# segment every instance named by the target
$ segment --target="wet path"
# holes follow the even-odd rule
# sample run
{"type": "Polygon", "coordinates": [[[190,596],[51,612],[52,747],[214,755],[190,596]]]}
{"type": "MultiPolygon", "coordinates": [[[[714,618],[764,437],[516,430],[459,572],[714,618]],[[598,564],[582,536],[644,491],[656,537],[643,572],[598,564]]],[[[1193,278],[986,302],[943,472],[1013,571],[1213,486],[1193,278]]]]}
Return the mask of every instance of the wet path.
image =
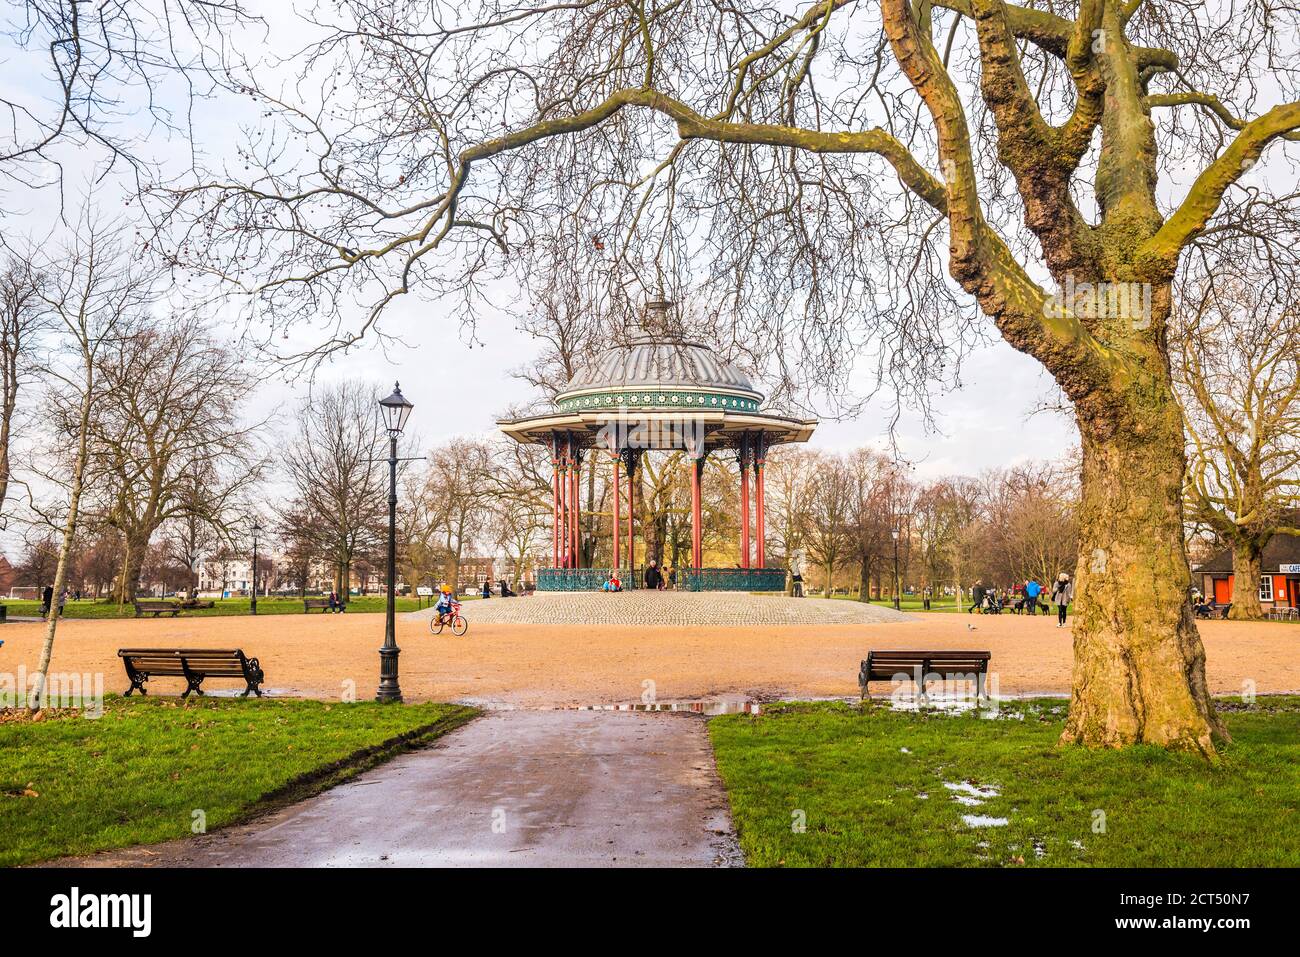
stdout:
{"type": "Polygon", "coordinates": [[[567,711],[491,711],[425,750],[406,754],[316,797],[259,820],[190,841],[156,846],[145,859],[129,851],[113,854],[118,863],[187,866],[711,866],[740,863],[703,719],[690,715],[567,711]]]}

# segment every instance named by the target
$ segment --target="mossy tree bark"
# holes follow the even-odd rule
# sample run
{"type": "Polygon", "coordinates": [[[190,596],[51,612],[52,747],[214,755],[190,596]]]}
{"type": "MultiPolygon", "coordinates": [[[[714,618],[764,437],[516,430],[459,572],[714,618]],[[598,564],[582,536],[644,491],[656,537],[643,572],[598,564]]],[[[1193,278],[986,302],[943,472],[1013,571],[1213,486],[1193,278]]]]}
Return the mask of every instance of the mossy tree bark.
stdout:
{"type": "Polygon", "coordinates": [[[1132,417],[1121,425],[1112,417],[1078,416],[1083,440],[1083,491],[1079,515],[1081,548],[1078,569],[1071,706],[1062,741],[1111,746],[1144,742],[1213,755],[1213,734],[1225,735],[1213,711],[1206,681],[1204,651],[1187,598],[1190,579],[1184,545],[1182,497],[1184,462],[1180,412],[1169,389],[1127,396],[1132,417]]]}
{"type": "Polygon", "coordinates": [[[1235,620],[1255,620],[1263,618],[1263,611],[1259,596],[1259,592],[1262,575],[1262,543],[1254,540],[1242,540],[1233,545],[1233,564],[1234,576],[1232,598],[1232,605],[1229,611],[1229,618],[1235,620]]]}

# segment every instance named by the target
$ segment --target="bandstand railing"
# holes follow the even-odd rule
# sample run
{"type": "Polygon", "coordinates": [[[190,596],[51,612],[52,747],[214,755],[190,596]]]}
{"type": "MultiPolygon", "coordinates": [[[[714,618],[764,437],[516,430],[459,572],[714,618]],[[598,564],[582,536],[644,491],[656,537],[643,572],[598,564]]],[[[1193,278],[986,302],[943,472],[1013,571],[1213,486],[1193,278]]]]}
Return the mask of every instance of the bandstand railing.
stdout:
{"type": "MultiPolygon", "coordinates": [[[[778,592],[785,590],[786,570],[782,568],[725,568],[677,568],[677,590],[692,591],[778,592]]],[[[611,568],[544,568],[537,571],[537,591],[565,592],[570,591],[600,591],[610,576],[611,568]]],[[[630,569],[618,569],[618,576],[625,590],[644,588],[644,568],[630,569]]]]}

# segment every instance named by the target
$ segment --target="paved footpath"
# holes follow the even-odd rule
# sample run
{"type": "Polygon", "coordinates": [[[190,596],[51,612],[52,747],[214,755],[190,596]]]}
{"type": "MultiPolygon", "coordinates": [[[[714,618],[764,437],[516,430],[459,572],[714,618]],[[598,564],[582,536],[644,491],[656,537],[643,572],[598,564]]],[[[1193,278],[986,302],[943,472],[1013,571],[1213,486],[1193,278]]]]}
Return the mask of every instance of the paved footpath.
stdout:
{"type": "Polygon", "coordinates": [[[96,856],[79,862],[94,865],[249,866],[715,866],[741,863],[703,719],[688,714],[645,714],[556,710],[489,712],[424,750],[408,753],[327,792],[261,819],[192,840],[96,856]]]}

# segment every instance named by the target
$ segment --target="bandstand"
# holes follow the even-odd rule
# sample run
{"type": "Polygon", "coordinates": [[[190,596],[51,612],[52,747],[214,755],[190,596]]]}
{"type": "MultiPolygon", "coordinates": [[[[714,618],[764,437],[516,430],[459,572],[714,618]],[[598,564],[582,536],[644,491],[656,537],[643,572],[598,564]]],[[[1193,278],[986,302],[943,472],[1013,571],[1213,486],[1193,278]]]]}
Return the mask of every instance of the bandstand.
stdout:
{"type": "Polygon", "coordinates": [[[678,587],[693,590],[781,591],[785,583],[785,568],[767,566],[765,553],[764,466],[767,453],[776,444],[808,441],[818,422],[764,409],[764,395],[755,389],[749,378],[702,343],[688,341],[667,331],[669,302],[649,302],[644,327],[635,330],[626,343],[614,344],[589,365],[579,370],[555,399],[552,412],[498,422],[500,429],[519,443],[544,445],[551,453],[553,467],[552,500],[553,515],[552,568],[538,570],[537,588],[544,591],[599,590],[612,569],[582,567],[581,467],[590,455],[607,458],[612,475],[612,563],[626,587],[640,587],[639,570],[634,566],[637,504],[635,480],[645,453],[658,450],[684,452],[691,472],[691,566],[678,569],[678,587]],[[739,567],[703,567],[701,490],[706,459],[717,454],[734,455],[739,468],[739,567]]]}

